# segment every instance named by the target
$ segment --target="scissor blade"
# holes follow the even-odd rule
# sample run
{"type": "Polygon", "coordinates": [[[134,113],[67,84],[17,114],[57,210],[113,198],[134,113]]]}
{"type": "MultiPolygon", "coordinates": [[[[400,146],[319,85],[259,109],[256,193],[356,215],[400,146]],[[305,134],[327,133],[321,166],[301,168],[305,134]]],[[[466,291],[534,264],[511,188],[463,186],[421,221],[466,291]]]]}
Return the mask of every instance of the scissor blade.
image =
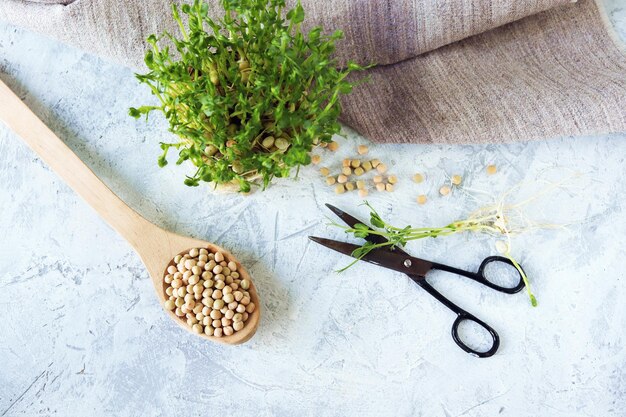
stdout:
{"type": "MultiPolygon", "coordinates": [[[[349,214],[338,208],[332,205],[327,203],[326,206],[345,223],[349,226],[354,228],[356,224],[363,224],[367,226],[367,224],[357,219],[349,214]]],[[[377,235],[369,235],[364,239],[373,243],[383,243],[387,241],[384,237],[377,235]]],[[[369,226],[368,227],[369,230],[373,230],[369,226]]]]}
{"type": "MultiPolygon", "coordinates": [[[[385,249],[374,249],[361,258],[361,260],[403,273],[423,277],[431,270],[433,265],[431,262],[409,256],[405,254],[389,250],[385,249]]],[[[353,254],[355,250],[361,247],[360,245],[312,236],[308,236],[312,241],[348,256],[354,257],[353,254]]]]}

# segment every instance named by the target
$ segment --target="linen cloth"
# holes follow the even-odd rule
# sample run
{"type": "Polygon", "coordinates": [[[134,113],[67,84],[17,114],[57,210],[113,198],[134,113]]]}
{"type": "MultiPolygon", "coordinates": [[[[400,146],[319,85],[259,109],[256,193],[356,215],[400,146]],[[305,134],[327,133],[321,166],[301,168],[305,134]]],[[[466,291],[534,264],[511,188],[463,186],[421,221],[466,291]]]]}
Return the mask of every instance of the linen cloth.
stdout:
{"type": "MultiPolygon", "coordinates": [[[[569,0],[301,0],[306,12],[305,29],[321,24],[329,31],[341,28],[347,37],[338,43],[337,56],[341,64],[350,59],[362,63],[376,63],[377,67],[368,70],[371,80],[343,99],[342,122],[375,141],[472,143],[538,139],[564,135],[607,133],[626,130],[626,53],[611,30],[601,6],[593,0],[583,0],[573,3],[569,0]]],[[[170,0],[30,0],[3,0],[0,4],[0,19],[43,33],[107,58],[142,71],[146,36],[166,30],[177,33],[177,28],[171,17],[170,0]]],[[[210,14],[218,18],[223,14],[219,1],[209,0],[210,14]]]]}

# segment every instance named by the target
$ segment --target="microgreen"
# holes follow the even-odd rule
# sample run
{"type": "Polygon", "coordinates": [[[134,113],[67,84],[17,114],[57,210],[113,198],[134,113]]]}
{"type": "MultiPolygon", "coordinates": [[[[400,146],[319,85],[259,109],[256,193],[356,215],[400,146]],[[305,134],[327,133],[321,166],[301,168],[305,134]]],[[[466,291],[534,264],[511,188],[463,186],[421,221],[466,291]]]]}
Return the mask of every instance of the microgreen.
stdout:
{"type": "Polygon", "coordinates": [[[146,40],[151,48],[144,57],[149,73],[136,75],[139,81],[148,85],[160,104],[129,109],[129,115],[138,118],[155,110],[162,112],[169,123],[169,130],[181,139],[176,143],[161,143],[162,154],[158,159],[158,166],[166,166],[168,150],[178,149],[177,165],[190,160],[197,170],[185,179],[185,185],[196,186],[203,181],[219,184],[238,182],[241,191],[249,191],[252,184],[260,183],[265,188],[274,177],[288,177],[293,169],[311,163],[310,152],[314,146],[322,142],[330,142],[333,135],[340,133],[341,127],[337,120],[341,111],[340,96],[350,92],[357,83],[345,79],[350,73],[364,68],[350,61],[344,69],[337,69],[338,64],[333,57],[336,42],[344,36],[340,30],[326,36],[321,27],[315,27],[306,34],[300,30],[305,13],[299,1],[293,9],[285,11],[285,0],[220,0],[226,14],[220,20],[208,17],[208,5],[205,1],[195,0],[192,5],[172,6],[173,17],[180,27],[180,37],[166,32],[160,36],[152,35],[146,40]],[[187,17],[187,26],[183,21],[180,11],[187,17]]]}
{"type": "MultiPolygon", "coordinates": [[[[505,235],[508,239],[511,233],[515,233],[515,230],[510,230],[507,221],[506,212],[510,207],[499,205],[484,207],[471,214],[467,219],[454,221],[442,227],[429,227],[415,228],[409,225],[402,228],[398,228],[384,221],[379,214],[367,201],[363,203],[370,209],[370,223],[374,228],[358,223],[352,228],[332,221],[331,225],[342,228],[347,233],[359,238],[365,238],[369,236],[381,236],[388,240],[381,243],[366,242],[352,253],[355,260],[338,272],[344,271],[353,265],[374,249],[385,248],[405,247],[407,242],[431,237],[436,238],[465,232],[484,233],[492,235],[505,235]]],[[[507,244],[503,256],[509,259],[520,273],[525,284],[528,295],[533,306],[537,305],[536,299],[531,290],[529,281],[527,276],[519,264],[512,256],[510,252],[510,244],[507,244]]]]}

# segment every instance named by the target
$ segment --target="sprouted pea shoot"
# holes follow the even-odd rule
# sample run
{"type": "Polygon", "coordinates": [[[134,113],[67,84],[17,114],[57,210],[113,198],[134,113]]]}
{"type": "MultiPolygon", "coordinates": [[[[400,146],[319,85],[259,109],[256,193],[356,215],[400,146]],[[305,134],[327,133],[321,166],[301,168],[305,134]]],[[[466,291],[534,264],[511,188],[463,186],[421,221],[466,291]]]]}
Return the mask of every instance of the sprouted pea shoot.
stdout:
{"type": "MultiPolygon", "coordinates": [[[[402,228],[396,227],[384,221],[375,209],[367,201],[363,203],[370,209],[370,223],[375,229],[371,229],[366,225],[359,223],[352,227],[347,226],[334,222],[330,224],[339,227],[358,238],[365,238],[370,235],[383,236],[388,241],[381,243],[366,242],[352,253],[355,260],[338,272],[344,271],[353,265],[374,249],[386,247],[404,247],[410,241],[431,237],[442,237],[464,232],[485,233],[492,235],[505,235],[508,239],[511,232],[507,224],[506,209],[505,205],[496,205],[492,207],[484,207],[471,214],[467,219],[455,221],[443,227],[433,227],[414,228],[409,225],[402,228]]],[[[502,255],[510,260],[521,275],[532,305],[537,306],[537,299],[532,292],[528,278],[524,271],[510,253],[510,245],[506,245],[506,250],[502,255]]]]}

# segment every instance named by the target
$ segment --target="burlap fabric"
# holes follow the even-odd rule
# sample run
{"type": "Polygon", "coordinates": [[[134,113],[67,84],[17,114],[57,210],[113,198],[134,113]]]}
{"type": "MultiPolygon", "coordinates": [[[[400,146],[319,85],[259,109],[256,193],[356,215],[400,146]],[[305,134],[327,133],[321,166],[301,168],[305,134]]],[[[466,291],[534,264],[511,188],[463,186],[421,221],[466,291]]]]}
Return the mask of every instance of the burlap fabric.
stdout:
{"type": "MultiPolygon", "coordinates": [[[[339,44],[337,53],[341,62],[352,59],[362,63],[378,63],[377,67],[370,70],[371,80],[343,100],[344,109],[342,121],[373,140],[387,142],[429,142],[472,143],[538,139],[556,136],[626,131],[626,54],[612,32],[600,5],[592,0],[523,0],[303,0],[309,26],[321,24],[330,30],[342,28],[347,38],[339,44]]],[[[142,69],[146,36],[166,29],[175,32],[176,28],[170,16],[170,0],[36,0],[1,0],[0,19],[43,33],[133,68],[142,69]]],[[[218,0],[209,0],[212,15],[222,16],[218,0]]]]}

